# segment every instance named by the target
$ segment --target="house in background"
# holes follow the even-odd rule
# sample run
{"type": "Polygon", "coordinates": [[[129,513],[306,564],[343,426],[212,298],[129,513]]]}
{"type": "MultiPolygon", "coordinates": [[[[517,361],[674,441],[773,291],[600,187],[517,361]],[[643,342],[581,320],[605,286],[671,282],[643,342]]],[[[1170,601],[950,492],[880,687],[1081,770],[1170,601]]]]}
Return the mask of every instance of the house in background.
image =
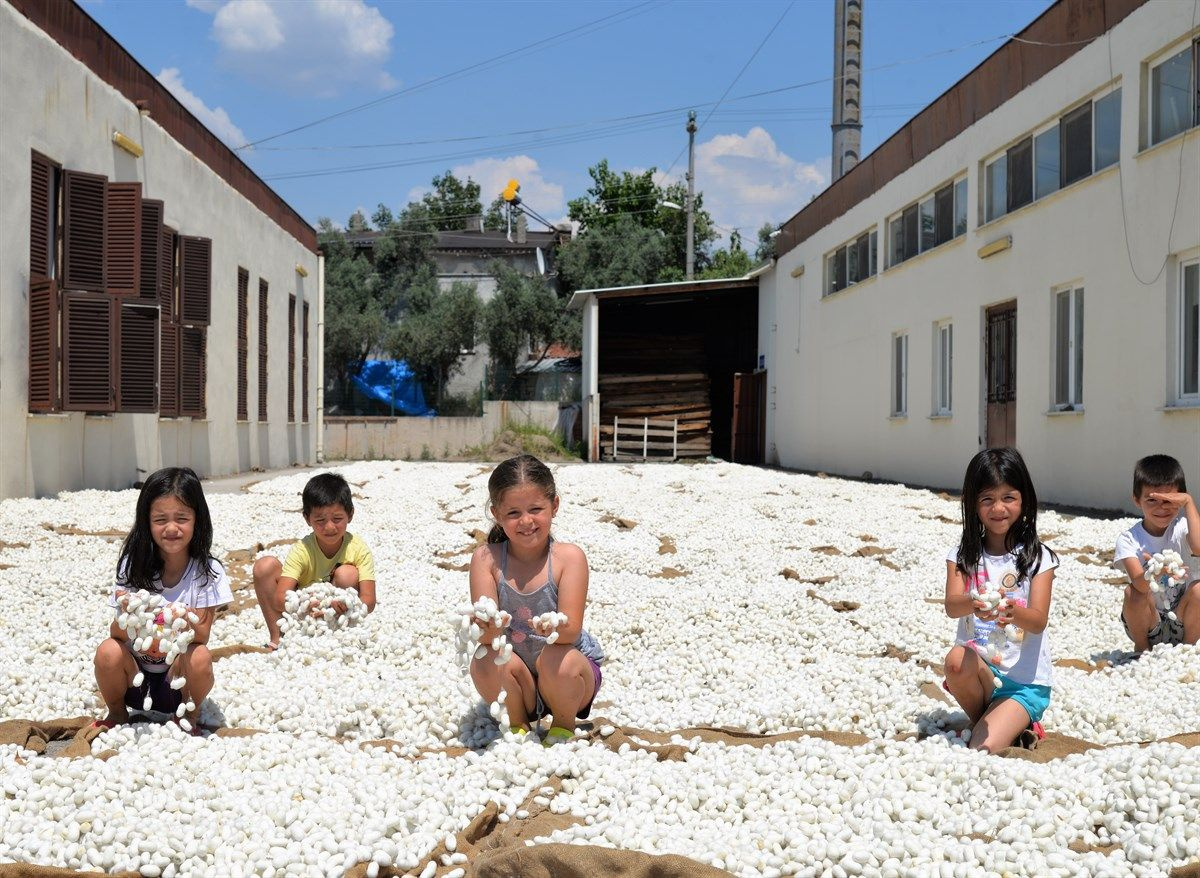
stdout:
{"type": "Polygon", "coordinates": [[[315,231],[75,3],[64,0],[0,0],[0,93],[5,113],[0,166],[7,212],[0,243],[0,497],[39,496],[80,488],[127,488],[161,466],[187,465],[205,477],[316,461],[318,450],[319,335],[322,275],[315,231]]]}
{"type": "MultiPolygon", "coordinates": [[[[544,276],[557,293],[558,286],[555,265],[557,248],[571,236],[569,227],[543,232],[526,231],[524,224],[515,223],[510,237],[505,231],[485,231],[478,229],[480,221],[476,218],[462,230],[440,231],[430,252],[437,266],[437,278],[441,289],[449,289],[455,282],[474,283],[480,303],[486,303],[495,295],[497,284],[491,272],[492,263],[499,261],[527,276],[544,276]]],[[[487,344],[479,341],[472,349],[464,351],[461,368],[446,385],[445,394],[467,396],[478,391],[487,373],[489,360],[487,344]]],[[[376,231],[346,232],[346,239],[350,246],[371,256],[375,242],[383,233],[376,231]]]]}
{"type": "Polygon", "coordinates": [[[1192,480],[1200,484],[1200,34],[1190,3],[1058,1],[782,226],[775,263],[759,277],[758,350],[766,375],[764,457],[775,465],[941,486],[959,485],[968,459],[982,447],[1013,443],[1021,449],[1044,499],[1096,507],[1128,506],[1133,462],[1145,454],[1164,451],[1180,459],[1192,480]]]}

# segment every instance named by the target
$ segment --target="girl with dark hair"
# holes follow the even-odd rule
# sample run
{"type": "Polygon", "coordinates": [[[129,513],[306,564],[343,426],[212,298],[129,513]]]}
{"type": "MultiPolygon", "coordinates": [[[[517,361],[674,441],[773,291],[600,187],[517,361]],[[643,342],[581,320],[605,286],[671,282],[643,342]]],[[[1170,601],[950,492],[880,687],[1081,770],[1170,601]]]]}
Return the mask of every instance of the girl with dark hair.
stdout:
{"type": "Polygon", "coordinates": [[[602,679],[600,664],[605,657],[597,642],[582,628],[589,576],[586,556],[578,546],[554,540],[549,529],[560,504],[553,476],[547,465],[531,455],[518,455],[499,464],[489,478],[490,511],[495,524],[485,544],[476,549],[470,564],[470,588],[472,602],[488,596],[513,618],[509,629],[479,623],[484,629],[480,642],[488,647],[487,654],[471,663],[471,676],[479,694],[491,703],[503,689],[507,694],[506,707],[513,733],[526,734],[532,721],[551,713],[552,723],[543,742],[547,746],[573,738],[577,718],[587,718],[602,679]],[[514,659],[496,666],[490,642],[504,632],[513,646],[514,659]],[[565,613],[566,621],[551,629],[534,622],[549,613],[565,613]]]}
{"type": "Polygon", "coordinates": [[[956,643],[945,659],[946,686],[972,722],[971,747],[993,753],[1021,739],[1033,744],[1044,735],[1039,722],[1049,702],[1052,678],[1049,642],[1045,634],[1057,556],[1040,542],[1036,529],[1037,499],[1031,477],[1019,452],[1013,448],[992,448],[978,453],[967,467],[962,494],[962,534],[958,545],[948,553],[945,604],[946,615],[959,620],[956,643]],[[995,607],[976,598],[975,591],[998,591],[1005,600],[995,607]],[[1001,648],[995,646],[997,632],[1007,632],[1001,648]]]}
{"type": "Polygon", "coordinates": [[[95,676],[109,714],[93,725],[107,728],[128,721],[130,707],[141,710],[148,696],[155,711],[174,714],[180,704],[193,703],[195,708],[186,714],[192,729],[198,731],[199,706],[213,686],[212,662],[207,643],[216,609],[232,601],[231,586],[222,566],[211,556],[212,522],[199,478],[190,468],[163,468],[146,479],[137,502],[134,525],[125,539],[119,557],[115,589],[109,603],[117,616],[122,612],[125,595],[134,590],[146,590],[161,594],[164,601],[184,604],[199,618],[191,627],[195,636],[189,646],[168,668],[165,652],[157,641],[145,652],[136,652],[127,633],[113,619],[108,636],[100,645],[95,654],[95,676]],[[172,689],[170,683],[176,676],[187,679],[183,689],[172,689]],[[139,672],[143,679],[139,686],[132,685],[139,672]]]}

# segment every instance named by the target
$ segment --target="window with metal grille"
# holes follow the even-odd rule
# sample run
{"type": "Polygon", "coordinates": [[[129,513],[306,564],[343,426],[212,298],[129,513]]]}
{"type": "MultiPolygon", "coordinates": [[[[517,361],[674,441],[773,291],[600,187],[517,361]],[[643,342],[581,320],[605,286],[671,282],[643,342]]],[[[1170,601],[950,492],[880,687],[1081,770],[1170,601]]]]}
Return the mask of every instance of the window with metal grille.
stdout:
{"type": "Polygon", "coordinates": [[[248,421],[248,293],[249,275],[246,269],[239,267],[237,275],[237,421],[248,421]]]}
{"type": "Polygon", "coordinates": [[[287,418],[289,423],[293,423],[295,419],[295,374],[296,338],[295,327],[296,305],[296,297],[293,293],[289,296],[288,309],[288,366],[287,397],[287,418]]]}
{"type": "Polygon", "coordinates": [[[306,424],[309,420],[309,303],[305,302],[302,308],[302,317],[303,321],[301,357],[302,367],[302,419],[306,424]]]}
{"type": "Polygon", "coordinates": [[[258,421],[263,422],[268,421],[268,373],[267,369],[268,361],[268,282],[260,277],[259,284],[258,317],[258,421]]]}

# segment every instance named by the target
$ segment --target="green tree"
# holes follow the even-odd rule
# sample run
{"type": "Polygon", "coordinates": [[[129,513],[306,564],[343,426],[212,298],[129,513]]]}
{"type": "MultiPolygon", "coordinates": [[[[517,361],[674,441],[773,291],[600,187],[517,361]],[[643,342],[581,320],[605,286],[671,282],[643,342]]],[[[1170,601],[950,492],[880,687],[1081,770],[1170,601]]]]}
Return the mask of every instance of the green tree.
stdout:
{"type": "Polygon", "coordinates": [[[503,398],[516,374],[527,362],[527,354],[531,351],[541,352],[537,362],[541,362],[551,344],[560,343],[578,350],[581,337],[581,316],[566,309],[566,299],[560,299],[541,277],[528,277],[510,266],[497,262],[491,267],[498,286],[493,296],[481,310],[482,335],[488,344],[494,393],[503,398]]]}
{"type": "Polygon", "coordinates": [[[766,221],[758,230],[757,234],[758,244],[754,256],[755,262],[761,264],[774,258],[776,254],[776,225],[766,221]]]}
{"type": "Polygon", "coordinates": [[[490,231],[503,231],[507,229],[507,205],[502,196],[498,196],[489,206],[484,215],[484,229],[490,231]]]}
{"type": "MultiPolygon", "coordinates": [[[[623,215],[630,217],[639,225],[662,232],[667,251],[667,258],[656,276],[636,281],[643,283],[682,279],[686,263],[686,185],[679,181],[664,187],[654,181],[655,167],[640,173],[625,171],[618,173],[610,169],[606,158],[588,170],[593,183],[584,196],[568,202],[568,215],[583,226],[582,235],[607,226],[623,215]],[[677,207],[666,207],[667,202],[677,207]]],[[[703,206],[703,194],[696,193],[694,209],[694,250],[696,271],[700,271],[708,264],[707,248],[717,236],[710,216],[703,206]]]]}
{"type": "Polygon", "coordinates": [[[713,279],[743,277],[754,267],[749,254],[743,249],[740,234],[735,228],[731,234],[729,247],[725,249],[719,249],[713,254],[710,266],[698,275],[698,279],[713,279]]]}
{"type": "MultiPolygon", "coordinates": [[[[668,260],[672,257],[662,231],[639,224],[634,217],[626,215],[608,218],[604,224],[583,233],[560,247],[556,261],[562,283],[568,291],[616,286],[644,284],[658,281],[669,267],[668,260]]],[[[682,267],[678,275],[682,279],[682,267]]]]}
{"type": "Polygon", "coordinates": [[[354,252],[343,234],[326,218],[319,223],[319,239],[326,258],[325,285],[325,321],[324,332],[325,358],[331,372],[344,391],[348,393],[350,376],[356,374],[387,333],[389,324],[386,307],[379,294],[380,282],[379,276],[364,254],[354,252]]]}
{"type": "Polygon", "coordinates": [[[480,310],[475,284],[456,282],[447,290],[440,289],[436,276],[430,267],[423,267],[414,278],[407,297],[408,303],[403,319],[391,330],[388,347],[393,358],[406,361],[423,385],[427,397],[436,407],[441,405],[446,382],[461,368],[462,351],[474,347],[480,310]]]}
{"type": "Polygon", "coordinates": [[[349,219],[347,225],[347,231],[354,232],[361,232],[369,230],[370,227],[365,216],[361,210],[356,210],[349,219]]]}
{"type": "Polygon", "coordinates": [[[469,178],[464,182],[459,179],[448,169],[443,175],[435,176],[432,181],[433,190],[424,195],[421,202],[428,212],[430,222],[435,230],[449,231],[463,229],[468,218],[482,215],[483,211],[480,199],[481,190],[480,185],[469,178]]]}

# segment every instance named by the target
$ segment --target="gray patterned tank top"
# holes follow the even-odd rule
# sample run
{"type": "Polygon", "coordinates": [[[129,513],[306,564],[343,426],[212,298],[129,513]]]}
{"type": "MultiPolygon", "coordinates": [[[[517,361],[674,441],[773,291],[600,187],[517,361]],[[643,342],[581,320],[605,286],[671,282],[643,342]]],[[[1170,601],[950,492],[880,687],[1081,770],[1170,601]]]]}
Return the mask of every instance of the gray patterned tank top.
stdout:
{"type": "MultiPolygon", "coordinates": [[[[512,615],[512,621],[508,636],[515,652],[525,663],[532,673],[536,673],[536,661],[546,643],[546,637],[534,632],[529,623],[532,618],[551,611],[558,612],[558,589],[553,573],[552,551],[548,552],[547,583],[532,592],[522,593],[509,584],[507,575],[508,545],[506,540],[501,547],[501,576],[498,587],[499,607],[512,615]]],[[[604,653],[596,640],[586,630],[582,630],[574,645],[584,656],[600,664],[604,658],[604,653]]]]}

